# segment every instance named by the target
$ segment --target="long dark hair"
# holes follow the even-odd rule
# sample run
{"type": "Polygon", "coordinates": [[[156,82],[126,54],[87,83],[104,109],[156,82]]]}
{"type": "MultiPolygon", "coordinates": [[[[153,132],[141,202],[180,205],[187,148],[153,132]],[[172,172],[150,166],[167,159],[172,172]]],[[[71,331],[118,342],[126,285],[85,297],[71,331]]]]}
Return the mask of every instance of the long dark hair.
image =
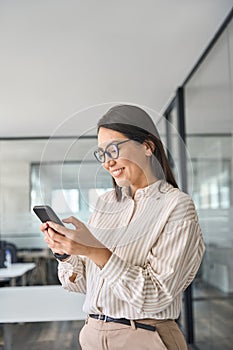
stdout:
{"type": "MultiPolygon", "coordinates": [[[[100,119],[98,126],[98,132],[101,127],[116,131],[122,133],[125,137],[138,142],[142,144],[146,143],[150,146],[152,141],[154,145],[152,160],[152,170],[157,179],[161,179],[165,180],[173,186],[173,187],[178,188],[177,184],[171,169],[167,158],[165,152],[163,145],[160,139],[149,132],[137,126],[127,124],[119,123],[102,123],[100,119]]],[[[112,178],[117,200],[120,200],[122,196],[121,188],[117,184],[114,178],[112,178]]]]}

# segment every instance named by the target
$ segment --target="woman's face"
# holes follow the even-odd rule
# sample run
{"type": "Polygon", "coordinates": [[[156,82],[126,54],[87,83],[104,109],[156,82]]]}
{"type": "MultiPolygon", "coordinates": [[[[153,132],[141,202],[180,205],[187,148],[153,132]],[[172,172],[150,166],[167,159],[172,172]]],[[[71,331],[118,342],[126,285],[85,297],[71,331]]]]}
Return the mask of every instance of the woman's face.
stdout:
{"type": "MultiPolygon", "coordinates": [[[[141,144],[138,142],[132,140],[118,145],[119,151],[119,157],[116,159],[112,159],[105,153],[105,161],[102,166],[108,171],[115,180],[118,186],[122,187],[125,186],[130,186],[133,194],[134,194],[137,189],[145,187],[156,180],[155,176],[152,174],[150,157],[152,153],[150,147],[146,144],[141,144]]],[[[109,129],[101,127],[98,134],[98,147],[105,150],[108,145],[112,143],[117,143],[128,139],[126,136],[119,132],[109,129]]]]}

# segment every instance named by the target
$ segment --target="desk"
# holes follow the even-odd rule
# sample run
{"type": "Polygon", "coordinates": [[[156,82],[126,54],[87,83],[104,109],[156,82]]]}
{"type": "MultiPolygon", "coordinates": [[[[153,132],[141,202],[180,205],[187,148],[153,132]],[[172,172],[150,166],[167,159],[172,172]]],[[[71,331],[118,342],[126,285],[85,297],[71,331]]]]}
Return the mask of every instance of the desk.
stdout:
{"type": "Polygon", "coordinates": [[[15,286],[15,282],[17,277],[21,277],[22,279],[22,285],[25,285],[26,283],[26,273],[31,270],[35,268],[35,263],[12,263],[10,267],[6,268],[0,268],[0,281],[10,280],[10,282],[11,286],[15,286]]]}
{"type": "Polygon", "coordinates": [[[83,302],[84,304],[85,295],[77,293],[68,292],[59,285],[54,286],[40,286],[18,287],[8,287],[0,288],[0,323],[4,323],[4,350],[10,350],[12,341],[11,338],[11,323],[20,322],[35,322],[81,320],[85,320],[86,315],[82,310],[83,302]]]}

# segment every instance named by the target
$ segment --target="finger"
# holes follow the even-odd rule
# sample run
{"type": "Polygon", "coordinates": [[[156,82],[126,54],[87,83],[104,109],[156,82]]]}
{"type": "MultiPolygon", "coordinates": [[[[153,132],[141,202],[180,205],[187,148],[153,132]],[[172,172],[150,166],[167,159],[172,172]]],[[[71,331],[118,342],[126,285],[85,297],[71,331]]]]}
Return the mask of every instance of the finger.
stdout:
{"type": "Polygon", "coordinates": [[[49,221],[48,220],[47,225],[55,231],[61,234],[62,235],[66,235],[66,234],[68,230],[67,228],[62,225],[60,225],[51,221],[49,221]]]}
{"type": "Polygon", "coordinates": [[[52,240],[54,241],[55,232],[52,228],[48,227],[47,231],[48,233],[48,237],[52,240]]]}
{"type": "Polygon", "coordinates": [[[40,225],[40,229],[43,233],[47,228],[48,227],[47,223],[43,223],[40,225]]]}
{"type": "Polygon", "coordinates": [[[78,228],[82,223],[82,222],[73,216],[71,216],[62,220],[64,223],[72,224],[76,227],[74,228],[78,228]]]}
{"type": "Polygon", "coordinates": [[[51,239],[47,231],[46,231],[44,236],[44,240],[49,246],[49,244],[53,244],[54,241],[51,239]]]}
{"type": "Polygon", "coordinates": [[[41,232],[45,235],[48,234],[48,230],[46,230],[48,229],[44,230],[41,232]]]}
{"type": "Polygon", "coordinates": [[[44,238],[44,239],[48,246],[53,252],[57,252],[58,253],[62,252],[64,253],[61,247],[61,244],[58,242],[52,239],[51,239],[49,235],[46,235],[44,238]]]}
{"type": "Polygon", "coordinates": [[[65,236],[64,235],[54,231],[50,226],[48,229],[48,234],[51,239],[55,242],[59,242],[60,243],[64,240],[65,236]]]}

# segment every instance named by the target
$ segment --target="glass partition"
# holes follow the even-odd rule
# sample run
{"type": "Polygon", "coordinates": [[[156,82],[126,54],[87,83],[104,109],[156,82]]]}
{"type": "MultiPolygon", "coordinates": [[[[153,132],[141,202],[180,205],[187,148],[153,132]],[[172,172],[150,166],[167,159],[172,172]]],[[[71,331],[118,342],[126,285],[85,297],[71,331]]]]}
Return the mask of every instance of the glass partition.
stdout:
{"type": "Polygon", "coordinates": [[[99,195],[112,187],[112,181],[110,176],[96,161],[93,155],[97,142],[96,138],[78,138],[54,139],[34,139],[0,140],[0,184],[1,188],[0,209],[1,224],[0,229],[0,239],[14,244],[17,248],[18,262],[33,261],[38,265],[28,284],[48,284],[57,283],[56,270],[56,261],[47,248],[39,228],[41,223],[32,211],[33,205],[46,204],[52,206],[61,218],[73,215],[86,222],[99,195]]]}
{"type": "Polygon", "coordinates": [[[233,341],[232,333],[233,305],[233,234],[233,192],[232,181],[233,159],[233,81],[232,73],[233,51],[233,23],[231,22],[208,55],[188,82],[185,87],[187,145],[192,161],[192,168],[187,176],[193,176],[193,187],[189,187],[189,191],[195,201],[206,245],[206,253],[200,270],[194,284],[194,313],[196,346],[201,349],[231,349],[233,341]]]}
{"type": "Polygon", "coordinates": [[[182,86],[178,88],[176,96],[165,112],[167,120],[167,140],[169,152],[169,159],[179,186],[184,185],[180,178],[183,166],[186,170],[186,177],[182,179],[196,206],[206,246],[206,252],[202,263],[193,284],[184,292],[183,309],[179,322],[189,343],[196,349],[209,350],[221,349],[225,350],[232,349],[233,338],[232,333],[233,321],[233,265],[232,261],[233,249],[233,183],[232,179],[233,169],[233,32],[233,23],[231,15],[209,46],[182,86]],[[185,157],[182,158],[180,146],[183,142],[178,133],[178,128],[181,135],[184,131],[185,151],[185,157]],[[180,91],[183,95],[180,100],[180,91]]]}

